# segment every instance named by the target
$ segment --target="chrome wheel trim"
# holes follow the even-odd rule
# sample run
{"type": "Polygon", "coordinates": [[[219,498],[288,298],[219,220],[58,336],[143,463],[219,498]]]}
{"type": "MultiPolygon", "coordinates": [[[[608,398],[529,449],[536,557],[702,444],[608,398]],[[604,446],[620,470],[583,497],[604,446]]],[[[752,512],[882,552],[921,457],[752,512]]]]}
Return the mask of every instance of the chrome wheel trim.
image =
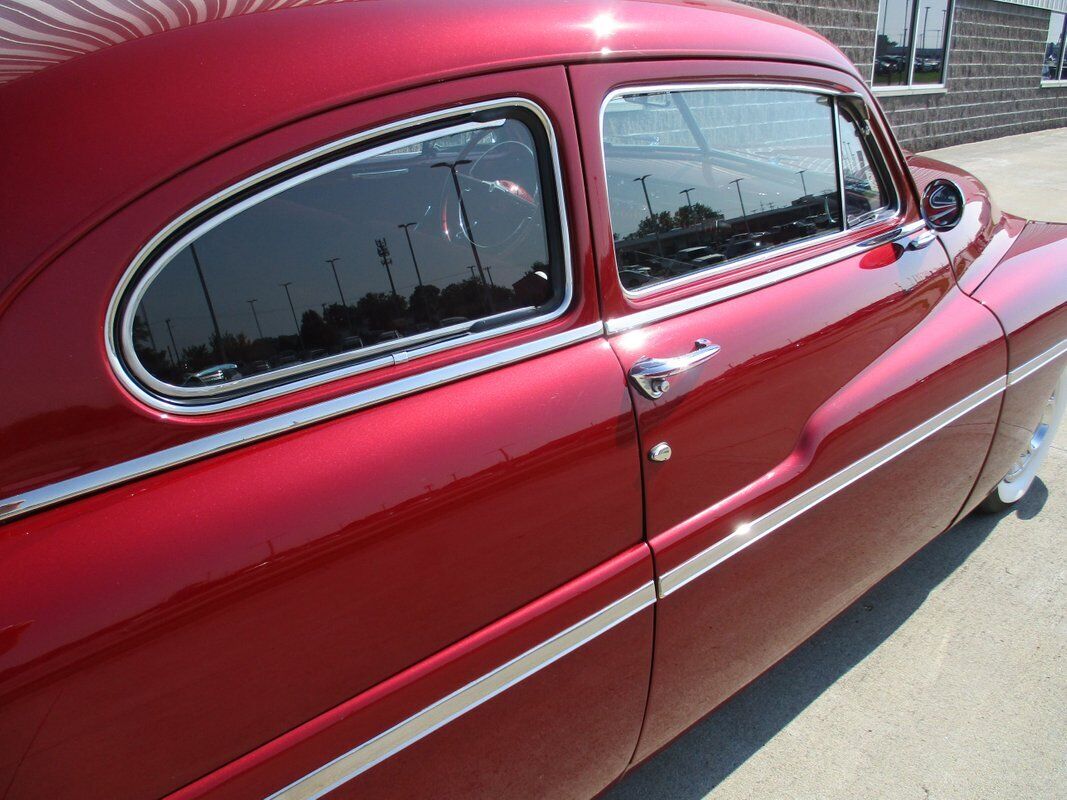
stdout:
{"type": "Polygon", "coordinates": [[[1064,370],[1059,383],[1046,405],[1042,418],[1032,434],[1027,447],[1005,477],[998,485],[996,490],[998,498],[1005,504],[1012,504],[1021,499],[1029,489],[1049,452],[1057,430],[1067,408],[1067,370],[1064,370]]]}

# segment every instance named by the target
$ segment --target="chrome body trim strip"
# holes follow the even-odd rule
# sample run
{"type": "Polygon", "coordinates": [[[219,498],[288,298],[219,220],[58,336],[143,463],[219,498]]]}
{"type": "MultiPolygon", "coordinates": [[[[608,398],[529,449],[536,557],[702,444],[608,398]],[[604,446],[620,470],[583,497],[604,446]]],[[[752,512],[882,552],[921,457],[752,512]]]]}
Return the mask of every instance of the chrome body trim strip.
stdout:
{"type": "Polygon", "coordinates": [[[649,583],[539,645],[470,683],[372,739],[360,745],[268,797],[267,800],[316,800],[388,758],[539,671],[655,603],[656,595],[653,584],[649,583]]]}
{"type": "Polygon", "coordinates": [[[979,389],[915,428],[903,434],[832,476],[824,480],[750,523],[741,526],[738,530],[662,575],[657,582],[657,596],[662,598],[681,588],[723,562],[884,464],[897,457],[981,404],[997,396],[1005,390],[1007,383],[1003,377],[979,389]]]}
{"type": "Polygon", "coordinates": [[[601,323],[592,323],[577,328],[366,389],[347,395],[289,411],[51,484],[14,496],[0,499],[0,522],[145,476],[365,408],[543,354],[603,335],[601,323]]]}
{"type": "Polygon", "coordinates": [[[109,302],[104,331],[105,349],[112,368],[124,388],[143,403],[155,409],[177,415],[198,415],[225,411],[411,359],[437,351],[509,333],[560,318],[569,307],[575,293],[566,203],[557,139],[549,117],[542,107],[526,98],[510,97],[450,108],[413,117],[348,136],[289,159],[238,182],[189,209],[166,225],[140,250],[122,276],[109,302]],[[234,197],[291,170],[359,144],[411,128],[482,111],[517,106],[533,113],[542,125],[548,142],[563,256],[564,290],[559,306],[547,314],[473,334],[465,334],[475,324],[484,323],[485,318],[389,343],[328,357],[220,385],[204,387],[179,387],[157,380],[138,362],[132,338],[133,323],[138,304],[153,280],[183,247],[237,214],[293,186],[392,149],[437,137],[504,124],[499,120],[466,122],[378,145],[294,175],[243,200],[205,220],[157,255],[156,249],[183,226],[234,197]],[[114,337],[120,306],[132,284],[135,288],[127,302],[121,319],[120,342],[114,337]],[[287,378],[325,369],[330,371],[279,384],[287,378]],[[248,394],[220,399],[211,398],[248,388],[248,394]],[[153,265],[142,275],[137,274],[150,259],[153,265]],[[262,384],[266,387],[255,392],[251,387],[262,384]],[[391,348],[391,352],[369,359],[391,348]],[[438,341],[451,335],[459,338],[438,341]]]}
{"type": "Polygon", "coordinates": [[[1017,383],[1067,352],[1067,338],[1058,344],[1010,371],[1008,377],[1008,386],[1017,383]]]}
{"type": "MultiPolygon", "coordinates": [[[[621,333],[749,293],[866,252],[870,249],[861,242],[844,248],[827,253],[772,271],[688,297],[606,321],[605,327],[608,334],[621,333]]],[[[897,240],[910,236],[926,227],[921,219],[900,228],[897,240]]]]}
{"type": "MultiPolygon", "coordinates": [[[[601,105],[599,113],[599,131],[601,163],[605,177],[607,173],[606,152],[604,145],[604,123],[607,106],[614,99],[622,95],[680,91],[761,90],[790,91],[827,96],[831,99],[835,140],[835,159],[837,172],[841,173],[840,141],[836,102],[837,97],[857,97],[853,94],[823,87],[781,82],[696,82],[645,85],[633,84],[614,89],[607,94],[601,105]]],[[[701,280],[713,275],[736,271],[770,257],[782,256],[842,237],[851,232],[883,222],[885,218],[878,218],[853,228],[843,226],[841,230],[832,231],[793,243],[786,244],[755,255],[739,258],[721,266],[715,266],[667,280],[639,289],[632,290],[621,287],[626,298],[639,299],[701,280]]],[[[899,192],[894,182],[894,213],[899,211],[899,192]]],[[[845,217],[844,186],[841,181],[842,213],[845,217]]],[[[885,155],[879,147],[879,156],[885,162],[885,155]]]]}

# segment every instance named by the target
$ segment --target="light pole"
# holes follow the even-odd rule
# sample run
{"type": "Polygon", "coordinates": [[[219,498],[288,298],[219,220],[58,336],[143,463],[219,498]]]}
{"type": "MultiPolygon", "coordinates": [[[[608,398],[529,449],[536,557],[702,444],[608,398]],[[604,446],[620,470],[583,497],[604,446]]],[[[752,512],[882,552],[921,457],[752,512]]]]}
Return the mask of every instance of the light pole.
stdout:
{"type": "Polygon", "coordinates": [[[176,367],[180,366],[178,362],[178,355],[179,351],[176,343],[171,324],[171,318],[165,319],[165,323],[173,349],[174,355],[174,363],[176,367]]]}
{"type": "Polygon", "coordinates": [[[385,237],[375,240],[377,254],[382,264],[386,270],[391,289],[391,293],[395,296],[397,296],[395,285],[391,271],[391,265],[392,263],[389,249],[385,237]]]}
{"type": "Polygon", "coordinates": [[[255,309],[255,303],[259,301],[255,298],[246,300],[250,307],[256,326],[259,338],[264,339],[258,315],[255,309]]]}
{"type": "Polygon", "coordinates": [[[928,6],[924,6],[924,17],[922,37],[922,47],[921,49],[925,51],[926,47],[926,41],[927,29],[928,17],[931,6],[927,5],[928,6]]]}
{"type": "Polygon", "coordinates": [[[808,192],[806,186],[806,181],[804,175],[807,170],[805,169],[800,169],[797,173],[800,177],[804,196],[808,196],[808,192]]]}
{"type": "Polygon", "coordinates": [[[474,237],[472,228],[463,198],[457,171],[458,166],[471,163],[471,159],[463,159],[453,162],[441,162],[433,164],[431,168],[445,167],[449,169],[458,201],[461,218],[466,229],[467,237],[471,247],[476,267],[483,286],[487,305],[490,311],[495,310],[491,294],[474,237]]]}
{"type": "Polygon", "coordinates": [[[279,284],[285,291],[291,311],[301,349],[303,349],[303,341],[299,323],[297,317],[289,288],[289,287],[293,282],[289,281],[279,284]]]}
{"type": "Polygon", "coordinates": [[[646,182],[652,174],[647,174],[633,179],[633,182],[640,182],[642,187],[650,220],[656,240],[658,253],[662,257],[663,251],[659,228],[651,204],[646,182]]]}
{"type": "Polygon", "coordinates": [[[690,197],[690,193],[695,190],[696,187],[690,187],[680,191],[679,194],[683,194],[685,195],[688,208],[692,211],[692,202],[690,197]]]}
{"type": "Polygon", "coordinates": [[[217,344],[216,348],[223,363],[228,360],[226,354],[221,332],[202,268],[194,243],[190,243],[189,247],[199,279],[209,312],[216,337],[217,344]]]}
{"type": "Polygon", "coordinates": [[[423,287],[423,282],[421,276],[410,235],[409,228],[413,226],[417,226],[418,222],[409,222],[407,223],[399,224],[398,228],[403,229],[404,231],[417,278],[418,285],[423,287]]]}
{"type": "Polygon", "coordinates": [[[740,182],[745,179],[739,178],[732,181],[727,185],[731,184],[735,185],[739,199],[742,214],[747,232],[751,233],[751,229],[749,223],[740,188],[740,182]]]}
{"type": "Polygon", "coordinates": [[[347,303],[341,286],[336,268],[336,261],[340,259],[337,257],[326,259],[325,260],[330,266],[333,272],[338,290],[342,306],[347,309],[347,303]]]}
{"type": "Polygon", "coordinates": [[[147,312],[146,306],[143,300],[142,301],[140,307],[141,312],[153,352],[158,349],[147,312]]]}

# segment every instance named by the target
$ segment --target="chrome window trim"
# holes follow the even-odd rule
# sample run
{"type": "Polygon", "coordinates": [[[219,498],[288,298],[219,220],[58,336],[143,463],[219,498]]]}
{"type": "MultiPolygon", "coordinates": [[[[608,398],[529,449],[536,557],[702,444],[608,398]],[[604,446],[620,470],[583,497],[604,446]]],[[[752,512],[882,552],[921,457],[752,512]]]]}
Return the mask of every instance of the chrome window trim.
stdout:
{"type": "Polygon", "coordinates": [[[663,598],[676,591],[807,511],[831,497],[866,475],[904,453],[962,416],[1005,391],[1008,384],[1003,376],[990,383],[833,475],[751,522],[741,526],[733,533],[663,574],[657,581],[657,597],[663,598]]]}
{"type": "Polygon", "coordinates": [[[409,746],[550,665],[654,604],[656,600],[654,584],[649,582],[597,612],[459,689],[375,737],[363,743],[269,796],[266,800],[317,800],[409,746]]]}
{"type": "MultiPolygon", "coordinates": [[[[604,328],[608,334],[617,334],[660,321],[764,288],[863,253],[869,250],[865,242],[859,242],[847,247],[819,255],[796,263],[731,284],[660,305],[607,320],[604,328]]],[[[898,240],[919,233],[927,227],[921,219],[899,229],[898,240]]]]}
{"type": "MultiPolygon", "coordinates": [[[[831,109],[836,130],[836,99],[841,97],[856,98],[856,93],[794,83],[720,81],[647,85],[629,84],[612,90],[606,95],[599,112],[599,134],[601,163],[605,180],[608,173],[604,143],[604,123],[607,106],[616,97],[627,94],[686,91],[752,90],[779,90],[827,96],[831,98],[831,109]]],[[[853,231],[883,223],[886,218],[875,218],[859,226],[826,233],[735,260],[727,264],[713,266],[634,290],[626,289],[619,278],[613,238],[611,252],[616,268],[616,278],[625,297],[629,299],[640,299],[699,281],[713,275],[726,274],[743,269],[771,257],[786,255],[844,237],[853,231]]],[[[835,140],[835,153],[840,173],[840,145],[838,136],[835,140]]],[[[899,214],[899,201],[889,218],[899,214]]],[[[900,194],[892,179],[893,193],[899,198],[900,194]]],[[[888,162],[879,147],[879,153],[884,163],[888,162]]]]}
{"type": "MultiPolygon", "coordinates": [[[[574,297],[574,283],[570,238],[559,150],[554,128],[545,110],[531,99],[508,97],[426,113],[350,135],[303,153],[239,181],[182,213],[154,235],[129,264],[110,299],[105,321],[105,349],[111,368],[124,388],[139,401],[156,410],[175,415],[200,415],[230,410],[462,345],[488,339],[555,320],[566,313],[574,297]],[[494,317],[487,317],[355,351],[344,353],[210,387],[180,387],[160,381],[145,370],[136,356],[132,339],[133,320],[140,300],[156,276],[182,248],[235,215],[291,187],[354,163],[396,148],[452,134],[505,124],[500,120],[464,122],[383,144],[299,173],[275,185],[266,188],[208,218],[157,254],[156,250],[180,228],[236,196],[293,169],[351,147],[411,128],[477,112],[515,106],[531,112],[543,126],[549,149],[552,174],[559,212],[558,231],[562,244],[564,285],[560,304],[549,313],[474,334],[466,333],[472,327],[494,317]],[[212,399],[248,388],[247,394],[212,399]],[[119,308],[130,293],[120,321],[119,308]],[[311,372],[307,378],[278,383],[311,372]],[[137,275],[150,260],[152,264],[144,274],[137,275]],[[120,330],[121,341],[115,342],[116,327],[120,330]],[[382,357],[367,361],[367,357],[382,353],[382,357]]],[[[551,230],[554,221],[546,216],[546,226],[551,230]]]]}
{"type": "Polygon", "coordinates": [[[428,389],[495,369],[601,336],[604,328],[597,322],[434,369],[364,389],[344,396],[302,407],[180,444],[146,455],[56,482],[0,500],[0,523],[82,496],[314,424],[428,389]]]}

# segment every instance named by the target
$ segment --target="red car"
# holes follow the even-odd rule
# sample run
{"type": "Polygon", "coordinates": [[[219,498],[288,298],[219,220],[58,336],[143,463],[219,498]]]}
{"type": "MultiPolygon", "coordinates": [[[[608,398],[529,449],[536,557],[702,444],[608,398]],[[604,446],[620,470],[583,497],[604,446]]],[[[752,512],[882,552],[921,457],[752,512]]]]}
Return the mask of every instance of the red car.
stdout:
{"type": "Polygon", "coordinates": [[[823,38],[778,17],[725,2],[286,2],[54,1],[2,9],[0,283],[0,794],[9,799],[589,798],[670,741],[797,646],[918,549],[979,505],[1003,509],[1027,491],[1064,410],[1067,334],[1067,228],[1001,213],[970,174],[900,150],[857,69],[823,38]]]}

